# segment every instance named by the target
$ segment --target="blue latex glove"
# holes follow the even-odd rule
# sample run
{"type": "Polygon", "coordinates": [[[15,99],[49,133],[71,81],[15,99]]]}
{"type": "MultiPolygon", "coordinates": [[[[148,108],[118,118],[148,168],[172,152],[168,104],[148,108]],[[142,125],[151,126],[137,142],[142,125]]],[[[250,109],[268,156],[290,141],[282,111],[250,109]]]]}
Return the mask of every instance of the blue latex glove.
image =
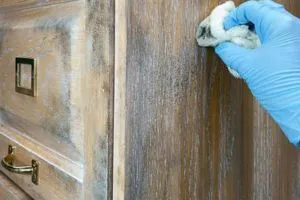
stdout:
{"type": "Polygon", "coordinates": [[[237,71],[245,81],[255,97],[280,126],[285,134],[292,143],[300,148],[300,19],[287,12],[282,5],[269,0],[259,2],[255,1],[249,1],[242,4],[229,14],[224,23],[225,30],[241,24],[246,24],[250,22],[254,24],[255,30],[261,40],[262,46],[253,50],[243,48],[232,43],[222,43],[216,47],[215,51],[227,65],[231,67],[237,71]]]}

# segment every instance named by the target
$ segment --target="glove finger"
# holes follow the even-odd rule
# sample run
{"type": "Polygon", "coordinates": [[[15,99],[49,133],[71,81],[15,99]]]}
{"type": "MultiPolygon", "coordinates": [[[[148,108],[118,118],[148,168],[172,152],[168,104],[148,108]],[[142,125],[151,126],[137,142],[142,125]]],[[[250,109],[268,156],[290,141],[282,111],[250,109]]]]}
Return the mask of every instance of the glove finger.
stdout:
{"type": "Polygon", "coordinates": [[[275,9],[281,12],[287,14],[291,14],[285,9],[284,5],[278,3],[273,1],[274,0],[261,0],[258,2],[262,4],[263,5],[271,7],[269,8],[275,9]]]}
{"type": "Polygon", "coordinates": [[[226,65],[235,70],[242,76],[247,69],[249,65],[248,64],[248,60],[249,56],[251,59],[251,55],[253,52],[253,50],[247,49],[237,45],[230,42],[225,42],[220,44],[214,49],[217,54],[223,61],[226,65]]]}
{"type": "MultiPolygon", "coordinates": [[[[236,8],[225,18],[224,23],[224,28],[227,30],[235,26],[240,25],[246,24],[250,22],[254,24],[256,28],[260,28],[261,22],[262,17],[272,11],[272,9],[270,6],[266,6],[261,3],[257,1],[247,1],[236,8]]],[[[274,2],[266,2],[266,4],[272,4],[272,6],[274,2]]]]}
{"type": "Polygon", "coordinates": [[[280,9],[285,7],[281,4],[277,3],[272,0],[261,0],[257,3],[259,3],[263,5],[269,6],[273,8],[280,8],[280,9]]]}
{"type": "Polygon", "coordinates": [[[242,4],[233,10],[225,19],[224,23],[224,27],[225,29],[229,29],[235,26],[249,23],[250,22],[254,23],[254,21],[257,21],[258,16],[261,15],[260,8],[261,10],[262,5],[259,3],[255,1],[249,1],[242,4]]]}

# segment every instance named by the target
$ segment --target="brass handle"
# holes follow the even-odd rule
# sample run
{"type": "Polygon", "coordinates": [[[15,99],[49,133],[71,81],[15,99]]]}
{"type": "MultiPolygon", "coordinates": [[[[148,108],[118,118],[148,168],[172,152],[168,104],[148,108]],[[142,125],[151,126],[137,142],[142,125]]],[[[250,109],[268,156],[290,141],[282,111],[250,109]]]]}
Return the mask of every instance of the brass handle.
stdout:
{"type": "Polygon", "coordinates": [[[13,173],[23,174],[27,174],[32,175],[32,182],[37,185],[38,185],[38,180],[39,166],[36,160],[32,160],[32,162],[31,166],[14,166],[15,155],[14,154],[15,147],[9,145],[8,150],[8,155],[4,158],[2,159],[1,164],[4,168],[13,173]]]}

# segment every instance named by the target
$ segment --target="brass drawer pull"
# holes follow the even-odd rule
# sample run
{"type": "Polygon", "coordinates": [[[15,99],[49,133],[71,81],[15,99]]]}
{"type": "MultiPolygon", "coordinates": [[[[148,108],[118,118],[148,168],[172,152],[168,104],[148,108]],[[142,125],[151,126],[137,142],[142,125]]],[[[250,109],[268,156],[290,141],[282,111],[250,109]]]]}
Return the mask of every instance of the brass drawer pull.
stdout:
{"type": "Polygon", "coordinates": [[[13,173],[23,174],[27,174],[32,175],[32,182],[37,185],[38,185],[38,180],[39,166],[36,160],[32,160],[32,162],[31,166],[14,166],[14,162],[15,158],[14,151],[15,147],[9,145],[8,150],[8,155],[4,158],[2,159],[1,163],[4,168],[13,173]]]}

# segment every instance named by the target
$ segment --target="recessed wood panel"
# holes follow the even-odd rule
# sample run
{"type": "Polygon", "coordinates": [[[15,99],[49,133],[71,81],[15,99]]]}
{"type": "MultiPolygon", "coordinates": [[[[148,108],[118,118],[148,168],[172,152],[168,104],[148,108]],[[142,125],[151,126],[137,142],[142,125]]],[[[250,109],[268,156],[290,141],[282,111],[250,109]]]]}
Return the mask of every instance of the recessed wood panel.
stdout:
{"type": "MultiPolygon", "coordinates": [[[[81,79],[82,75],[81,70],[84,61],[83,46],[83,17],[83,5],[68,3],[70,4],[51,7],[44,7],[18,11],[7,14],[2,17],[1,39],[0,62],[1,98],[0,104],[2,115],[1,121],[6,124],[13,122],[17,128],[23,126],[21,131],[45,144],[49,143],[47,135],[51,135],[52,139],[62,141],[61,145],[67,144],[73,154],[69,156],[78,161],[82,161],[83,149],[83,120],[82,112],[83,108],[81,96],[81,79]],[[34,58],[37,63],[37,97],[32,97],[15,92],[14,87],[15,61],[16,57],[34,58]],[[21,125],[25,123],[29,123],[31,127],[21,125]],[[41,131],[33,133],[34,129],[41,131]],[[8,116],[15,116],[8,120],[8,116]]],[[[64,155],[68,156],[68,151],[64,151],[64,155]]]]}

